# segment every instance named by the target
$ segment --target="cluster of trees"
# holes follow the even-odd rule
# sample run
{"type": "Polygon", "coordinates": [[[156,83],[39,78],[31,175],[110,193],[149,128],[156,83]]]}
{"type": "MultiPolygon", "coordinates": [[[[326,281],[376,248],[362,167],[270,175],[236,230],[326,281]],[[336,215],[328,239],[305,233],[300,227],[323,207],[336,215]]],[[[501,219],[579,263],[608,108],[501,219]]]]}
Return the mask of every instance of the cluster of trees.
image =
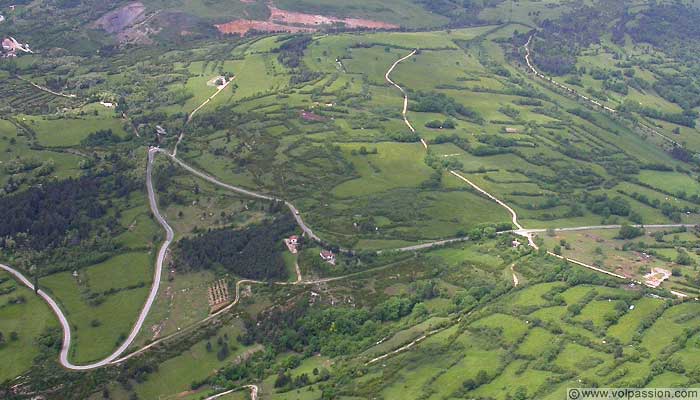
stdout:
{"type": "Polygon", "coordinates": [[[246,332],[241,338],[241,343],[248,344],[256,342],[266,343],[278,352],[290,351],[311,353],[320,352],[331,357],[348,354],[370,344],[381,331],[381,322],[395,321],[412,313],[420,302],[439,296],[439,289],[436,280],[420,280],[411,284],[408,295],[392,297],[370,308],[335,307],[331,308],[310,305],[309,299],[305,296],[291,306],[275,308],[260,315],[257,320],[246,319],[246,332]]]}
{"type": "Polygon", "coordinates": [[[465,26],[480,22],[478,16],[480,11],[491,2],[493,6],[498,3],[493,0],[418,0],[418,3],[430,12],[450,18],[450,26],[465,26]]]}
{"type": "Polygon", "coordinates": [[[545,20],[542,24],[542,31],[541,36],[543,40],[538,42],[534,49],[533,58],[536,65],[545,73],[556,75],[563,75],[575,72],[577,55],[579,50],[599,41],[604,31],[600,29],[601,24],[594,24],[590,21],[603,21],[607,19],[600,7],[582,6],[562,15],[558,20],[545,20]]]}
{"type": "Polygon", "coordinates": [[[17,332],[13,331],[9,333],[8,338],[5,337],[4,333],[0,331],[0,349],[8,340],[13,342],[18,340],[19,336],[17,332]]]}
{"type": "Polygon", "coordinates": [[[685,208],[680,208],[666,201],[662,202],[658,199],[651,199],[644,194],[633,192],[629,196],[638,201],[656,209],[660,209],[663,214],[670,219],[675,222],[681,222],[681,213],[690,211],[695,212],[695,209],[685,208]]]}
{"type": "Polygon", "coordinates": [[[461,116],[477,123],[483,123],[484,119],[477,111],[460,103],[443,93],[418,91],[413,94],[413,100],[410,104],[410,110],[418,112],[427,112],[440,113],[456,117],[461,116]]]}
{"type": "Polygon", "coordinates": [[[618,233],[617,238],[627,240],[636,238],[644,235],[644,229],[640,228],[627,224],[623,224],[620,229],[618,233]]]}
{"type": "Polygon", "coordinates": [[[295,219],[288,213],[271,220],[247,227],[241,230],[225,229],[210,230],[195,237],[182,239],[177,246],[177,256],[187,269],[193,270],[206,269],[220,269],[245,278],[267,280],[287,278],[287,272],[284,260],[281,254],[283,238],[293,233],[296,229],[295,219]]]}
{"type": "Polygon", "coordinates": [[[427,128],[436,129],[455,129],[456,127],[454,120],[447,118],[449,119],[443,120],[445,121],[435,120],[428,121],[425,125],[427,128]]]}
{"type": "Polygon", "coordinates": [[[91,133],[81,141],[81,145],[91,147],[104,146],[118,143],[122,141],[122,138],[115,134],[113,132],[110,128],[105,130],[99,130],[91,133]]]}
{"type": "Polygon", "coordinates": [[[643,106],[637,102],[627,100],[619,108],[620,111],[625,112],[635,112],[651,118],[662,120],[676,124],[694,128],[696,124],[695,121],[698,117],[698,112],[691,110],[686,110],[680,113],[675,113],[665,112],[655,108],[643,106]]]}
{"type": "Polygon", "coordinates": [[[106,216],[108,207],[109,198],[114,199],[123,197],[141,187],[136,181],[123,174],[100,176],[85,176],[80,178],[46,183],[40,187],[35,187],[3,198],[3,204],[0,208],[0,218],[3,222],[0,226],[0,248],[5,247],[11,238],[19,245],[25,244],[35,250],[44,250],[61,244],[69,231],[73,240],[81,241],[90,238],[96,227],[96,222],[106,216]]]}
{"type": "Polygon", "coordinates": [[[434,138],[431,142],[434,144],[438,144],[451,143],[464,150],[469,151],[471,146],[468,139],[462,137],[456,134],[448,135],[444,134],[440,134],[434,138]]]}
{"type": "Polygon", "coordinates": [[[330,372],[325,368],[313,368],[312,373],[313,377],[310,378],[306,372],[292,378],[291,374],[282,370],[278,373],[273,386],[282,390],[290,390],[303,387],[315,382],[324,382],[331,378],[330,372]]]}
{"type": "Polygon", "coordinates": [[[320,73],[307,68],[303,61],[304,53],[309,44],[312,42],[312,37],[308,35],[292,36],[291,39],[283,38],[279,40],[287,40],[274,51],[278,53],[278,59],[280,63],[293,70],[290,81],[292,85],[311,81],[319,77],[320,73]]]}
{"type": "Polygon", "coordinates": [[[629,216],[631,211],[631,207],[628,201],[620,196],[616,196],[611,198],[605,193],[601,194],[593,194],[593,195],[586,193],[582,199],[590,211],[596,214],[606,217],[611,215],[624,216],[629,216]]]}

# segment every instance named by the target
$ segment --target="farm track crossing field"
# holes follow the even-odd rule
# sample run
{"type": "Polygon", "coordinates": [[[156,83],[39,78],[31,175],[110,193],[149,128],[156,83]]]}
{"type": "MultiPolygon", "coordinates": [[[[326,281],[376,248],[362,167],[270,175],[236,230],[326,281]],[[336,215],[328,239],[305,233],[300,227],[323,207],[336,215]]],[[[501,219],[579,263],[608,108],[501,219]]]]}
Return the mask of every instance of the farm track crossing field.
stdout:
{"type": "MultiPolygon", "coordinates": [[[[222,389],[254,384],[262,398],[296,399],[337,398],[556,398],[571,384],[643,386],[689,384],[697,360],[696,302],[674,299],[667,290],[698,296],[696,230],[675,224],[700,222],[697,171],[679,155],[625,122],[589,108],[530,75],[522,65],[522,31],[565,11],[559,3],[522,1],[507,12],[504,5],[469,11],[491,23],[474,28],[444,30],[449,17],[410,0],[341,2],[277,1],[275,6],[294,11],[379,20],[415,28],[441,27],[429,32],[326,33],[208,38],[202,21],[267,17],[267,6],[258,0],[225,7],[219,2],[186,1],[172,10],[199,15],[200,20],[154,14],[157,22],[178,20],[182,27],[162,26],[158,41],[178,30],[177,46],[134,47],[133,55],[101,45],[109,66],[96,56],[67,59],[82,64],[66,82],[45,77],[24,58],[18,58],[23,75],[91,101],[80,107],[37,106],[49,93],[34,93],[24,107],[11,98],[12,115],[0,121],[0,181],[3,195],[14,196],[72,177],[119,176],[89,212],[104,218],[91,232],[68,228],[46,249],[27,249],[23,232],[1,242],[8,261],[28,275],[31,262],[41,269],[60,260],[60,272],[43,275],[40,284],[59,302],[73,329],[72,362],[85,363],[103,358],[126,339],[153,283],[161,287],[137,340],[120,368],[106,367],[90,385],[73,376],[65,381],[110,391],[112,398],[207,398],[222,389]],[[221,232],[253,237],[240,253],[280,265],[290,279],[244,281],[235,266],[213,261],[205,272],[185,263],[180,244],[174,241],[159,280],[152,283],[154,254],[162,232],[141,199],[143,182],[143,150],[174,154],[148,166],[151,198],[182,240],[212,237],[221,232]],[[316,244],[307,239],[297,257],[287,254],[281,238],[255,237],[284,209],[283,198],[302,229],[307,224],[321,237],[316,244]],[[638,281],[651,267],[664,265],[674,271],[658,291],[596,272],[608,272],[638,281]],[[215,282],[228,282],[233,301],[223,314],[210,316],[206,290],[215,282]],[[633,239],[615,239],[626,223],[662,225],[633,239]],[[216,77],[236,77],[214,98],[216,77]],[[74,256],[77,248],[103,255],[89,262],[74,256]],[[573,265],[550,255],[557,253],[591,264],[573,265]],[[332,264],[319,259],[323,250],[335,252],[332,264]],[[548,228],[583,227],[583,231],[544,231],[548,228]],[[433,240],[440,248],[413,247],[433,240]],[[95,100],[121,103],[113,110],[95,100]],[[401,91],[387,83],[389,72],[401,91]]],[[[55,349],[42,349],[37,360],[17,352],[17,343],[0,343],[0,352],[17,359],[17,368],[0,377],[52,370],[55,349]]],[[[0,314],[15,322],[18,310],[39,306],[36,297],[11,305],[13,293],[0,293],[0,314]]],[[[635,91],[628,96],[671,112],[679,110],[650,91],[635,91]]],[[[582,65],[618,68],[606,53],[579,60],[582,65]]],[[[45,331],[18,331],[20,344],[34,343],[45,331]]],[[[584,76],[581,89],[604,90],[600,80],[584,76]]],[[[640,68],[636,74],[651,79],[658,74],[640,68]]],[[[611,95],[605,104],[616,105],[625,98],[611,95]]],[[[147,0],[148,12],[166,3],[147,0]]],[[[54,325],[37,315],[36,327],[54,325]]],[[[679,138],[693,135],[689,126],[679,138]]]]}

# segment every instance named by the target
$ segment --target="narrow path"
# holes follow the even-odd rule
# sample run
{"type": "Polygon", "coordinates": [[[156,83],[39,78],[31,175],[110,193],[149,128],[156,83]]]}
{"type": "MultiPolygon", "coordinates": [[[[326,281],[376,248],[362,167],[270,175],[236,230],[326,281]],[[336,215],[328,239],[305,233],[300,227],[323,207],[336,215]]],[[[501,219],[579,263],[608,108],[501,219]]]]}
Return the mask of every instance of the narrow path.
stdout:
{"type": "Polygon", "coordinates": [[[206,173],[200,171],[190,166],[177,158],[175,154],[170,154],[160,149],[157,150],[167,155],[175,162],[183,168],[193,174],[213,184],[243,195],[263,200],[283,202],[287,206],[305,235],[318,243],[323,241],[314,233],[312,229],[305,224],[298,209],[291,203],[275,196],[258,193],[247,189],[225,183],[206,173]]]}
{"type": "Polygon", "coordinates": [[[174,337],[190,331],[210,321],[228,311],[239,303],[240,299],[240,286],[246,284],[262,284],[266,282],[254,280],[244,279],[236,282],[234,300],[228,305],[220,310],[201,320],[180,330],[156,340],[141,348],[123,357],[113,361],[114,364],[119,364],[135,356],[143,353],[153,347],[161,343],[174,337]]]}
{"type": "Polygon", "coordinates": [[[57,96],[73,99],[77,98],[78,97],[74,94],[66,94],[54,91],[50,89],[43,86],[37,84],[19,75],[16,75],[17,79],[21,80],[40,90],[51,94],[57,96]]]}
{"type": "Polygon", "coordinates": [[[303,282],[301,270],[299,265],[298,262],[295,262],[295,269],[297,278],[295,282],[297,284],[299,284],[303,282]]]}
{"type": "MultiPolygon", "coordinates": [[[[208,174],[194,168],[175,156],[159,148],[157,151],[166,155],[183,168],[189,172],[213,184],[243,195],[263,200],[284,202],[294,217],[298,225],[306,236],[317,242],[322,243],[324,242],[304,221],[299,210],[290,202],[280,198],[271,195],[255,192],[238,186],[227,184],[208,174]]],[[[397,251],[403,252],[420,250],[451,243],[468,240],[468,237],[460,237],[435,241],[393,249],[381,250],[376,253],[380,254],[384,252],[397,251]]]]}
{"type": "MultiPolygon", "coordinates": [[[[524,45],[525,51],[526,49],[525,60],[528,67],[537,77],[542,79],[590,103],[595,106],[613,114],[617,114],[618,111],[601,103],[596,100],[578,92],[575,90],[552,79],[539,72],[534,65],[531,55],[531,44],[535,34],[532,34],[528,39],[527,43],[524,45]]],[[[674,145],[674,146],[683,147],[682,144],[676,141],[653,128],[638,121],[639,126],[662,138],[666,141],[674,145]]]]}
{"type": "MultiPolygon", "coordinates": [[[[587,230],[605,230],[620,229],[623,225],[593,225],[591,226],[586,226],[563,228],[554,228],[553,231],[558,232],[589,231],[587,230]]],[[[641,224],[636,224],[634,225],[630,225],[638,228],[661,229],[666,228],[693,228],[699,225],[697,224],[651,224],[647,225],[641,224]]],[[[546,232],[549,230],[540,228],[541,229],[524,229],[523,231],[531,233],[541,233],[546,232]]]]}
{"type": "MultiPolygon", "coordinates": [[[[227,87],[236,77],[236,76],[231,77],[231,78],[218,88],[216,92],[210,96],[202,103],[197,107],[188,115],[185,125],[189,124],[189,123],[197,112],[204,107],[213,99],[227,87]]],[[[176,156],[178,147],[184,137],[184,130],[182,130],[174,147],[172,154],[174,156],[176,156]]]]}
{"type": "MultiPolygon", "coordinates": [[[[539,247],[534,240],[534,233],[547,231],[544,229],[525,229],[518,221],[517,213],[509,206],[463,176],[454,171],[449,171],[455,176],[461,179],[478,191],[500,205],[511,213],[512,217],[512,223],[519,228],[511,233],[527,238],[529,246],[538,251],[539,247]]],[[[547,250],[547,254],[597,272],[649,287],[651,286],[643,282],[629,278],[623,275],[619,274],[573,259],[556,254],[547,250]]],[[[558,231],[571,231],[582,230],[605,229],[619,229],[622,225],[609,225],[605,226],[592,226],[569,228],[559,228],[558,231]]],[[[645,227],[651,228],[680,227],[695,226],[684,224],[671,224],[669,225],[646,225],[645,227]]],[[[689,297],[684,293],[676,291],[670,291],[675,295],[679,297],[689,297]]],[[[516,286],[518,282],[514,272],[513,273],[514,282],[516,286]]],[[[637,227],[642,227],[642,225],[637,225],[637,227]]]]}
{"type": "MultiPolygon", "coordinates": [[[[259,387],[256,385],[251,385],[245,385],[242,387],[250,389],[250,396],[251,400],[257,400],[258,398],[259,387]]],[[[206,398],[203,400],[214,400],[224,396],[228,394],[236,392],[240,390],[240,388],[236,388],[236,389],[227,390],[227,391],[216,394],[206,398]]]]}
{"type": "MultiPolygon", "coordinates": [[[[390,77],[390,75],[399,64],[413,56],[417,53],[417,50],[413,50],[410,54],[394,62],[385,75],[386,81],[398,89],[402,94],[404,99],[402,113],[403,118],[405,123],[412,132],[417,133],[413,126],[410,122],[407,117],[408,105],[408,95],[406,91],[399,85],[393,81],[390,77]]],[[[420,140],[425,149],[429,148],[428,147],[427,143],[424,139],[420,138],[420,140]]]]}
{"type": "Polygon", "coordinates": [[[512,275],[514,287],[517,287],[519,284],[519,279],[516,274],[514,268],[515,268],[515,264],[511,264],[510,268],[512,275]]]}
{"type": "Polygon", "coordinates": [[[512,219],[512,223],[520,230],[525,230],[522,226],[518,221],[518,217],[516,212],[509,206],[499,199],[489,193],[475,184],[465,177],[453,170],[451,170],[450,173],[460,179],[469,184],[473,188],[487,197],[500,205],[508,211],[511,215],[512,219]]]}

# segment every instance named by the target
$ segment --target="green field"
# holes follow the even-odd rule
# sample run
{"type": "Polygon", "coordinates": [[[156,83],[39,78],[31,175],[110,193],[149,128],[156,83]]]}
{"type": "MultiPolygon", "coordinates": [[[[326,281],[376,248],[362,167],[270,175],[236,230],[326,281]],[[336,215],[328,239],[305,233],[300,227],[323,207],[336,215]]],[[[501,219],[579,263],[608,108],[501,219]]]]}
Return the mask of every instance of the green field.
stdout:
{"type": "MultiPolygon", "coordinates": [[[[63,370],[56,361],[60,334],[50,310],[28,290],[0,273],[0,383],[21,376],[27,392],[49,398],[202,399],[228,389],[243,389],[221,399],[247,399],[247,384],[260,386],[260,399],[469,399],[518,400],[563,398],[568,387],[669,387],[697,385],[700,341],[697,298],[700,294],[700,229],[692,228],[617,229],[618,224],[700,224],[700,140],[695,125],[700,107],[692,24],[676,14],[683,4],[623,2],[611,8],[602,2],[527,1],[309,0],[292,1],[146,0],[144,14],[110,33],[95,23],[120,5],[85,0],[76,5],[42,1],[19,5],[0,27],[2,36],[20,35],[37,51],[0,64],[0,138],[1,260],[29,275],[37,269],[40,287],[56,300],[72,325],[71,363],[84,364],[108,357],[127,337],[151,288],[155,258],[165,235],[146,200],[146,150],[160,147],[152,174],[157,207],[176,235],[166,255],[157,298],[129,352],[166,338],[126,362],[85,374],[63,370]],[[339,18],[363,18],[400,25],[401,29],[355,31],[347,26],[315,24],[309,33],[252,32],[243,36],[222,34],[213,25],[237,19],[265,21],[272,8],[339,18]],[[533,32],[531,55],[544,74],[617,111],[608,113],[532,74],[524,63],[525,45],[533,32]],[[297,256],[288,253],[281,239],[302,232],[289,209],[320,237],[316,244],[306,233],[297,256]],[[169,159],[177,147],[177,158],[224,183],[265,195],[265,199],[211,184],[169,159]],[[217,280],[227,281],[232,308],[209,319],[217,280]],[[510,231],[513,215],[493,197],[512,208],[523,227],[543,229],[535,238],[541,251],[510,231]],[[621,280],[548,255],[548,250],[626,277],[621,280]],[[672,275],[656,289],[640,284],[655,267],[672,275]],[[457,237],[460,241],[424,249],[390,250],[457,237]],[[668,12],[681,22],[671,33],[655,20],[668,12]],[[560,231],[545,228],[615,225],[615,229],[560,231]],[[223,74],[235,79],[216,96],[215,80],[223,74]],[[672,34],[684,35],[673,48],[657,40],[672,34]],[[319,258],[321,250],[331,250],[338,256],[335,265],[319,258]],[[386,81],[389,67],[415,50],[390,73],[400,90],[386,81]],[[59,96],[31,85],[30,81],[70,95],[59,96]],[[474,189],[451,172],[464,176],[490,195],[474,189]],[[120,103],[115,110],[98,104],[100,100],[120,103]],[[671,145],[647,125],[680,143],[671,145]],[[244,276],[257,276],[255,282],[237,285],[244,276]],[[50,34],[38,19],[54,21],[50,34]],[[297,283],[296,264],[304,277],[297,283]]],[[[15,382],[0,384],[0,398],[15,382]]],[[[111,15],[110,25],[130,18],[111,15]]]]}
{"type": "Polygon", "coordinates": [[[30,290],[12,279],[8,273],[2,272],[0,276],[0,289],[3,293],[0,297],[0,319],[2,323],[0,330],[3,336],[3,343],[0,347],[0,356],[4,360],[3,366],[0,370],[0,382],[14,378],[27,370],[33,365],[33,361],[39,352],[39,348],[35,344],[34,340],[48,329],[58,327],[58,321],[46,304],[30,290]],[[11,338],[14,331],[18,335],[16,339],[11,338]],[[17,298],[23,298],[23,302],[16,303],[17,298]]]}

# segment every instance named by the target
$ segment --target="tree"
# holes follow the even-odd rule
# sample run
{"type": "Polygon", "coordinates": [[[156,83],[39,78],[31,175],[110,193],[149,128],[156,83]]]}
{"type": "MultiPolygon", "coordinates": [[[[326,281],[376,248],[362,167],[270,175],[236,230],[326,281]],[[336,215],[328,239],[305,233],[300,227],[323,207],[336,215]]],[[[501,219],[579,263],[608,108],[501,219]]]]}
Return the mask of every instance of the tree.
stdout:
{"type": "Polygon", "coordinates": [[[581,305],[577,303],[573,303],[567,307],[567,311],[571,313],[574,316],[578,315],[582,311],[582,307],[581,305]]]}
{"type": "Polygon", "coordinates": [[[489,379],[487,372],[484,370],[479,370],[475,378],[475,382],[477,386],[477,387],[485,384],[488,383],[489,379]]]}
{"type": "Polygon", "coordinates": [[[632,239],[643,235],[645,230],[633,226],[628,224],[623,224],[620,229],[618,235],[618,239],[632,239]]]}
{"type": "Polygon", "coordinates": [[[285,387],[286,386],[290,383],[291,379],[289,375],[284,373],[284,371],[280,371],[278,374],[276,379],[274,383],[274,387],[277,388],[285,387]]]}
{"type": "Polygon", "coordinates": [[[694,262],[692,258],[685,249],[679,248],[677,252],[676,263],[682,265],[692,265],[694,262]]]}
{"type": "Polygon", "coordinates": [[[519,386],[516,390],[512,398],[514,400],[526,400],[528,399],[527,395],[527,391],[525,387],[521,386],[519,386]]]}
{"type": "Polygon", "coordinates": [[[228,343],[224,343],[217,353],[217,358],[220,362],[221,361],[225,360],[230,354],[228,343]]]}
{"type": "Polygon", "coordinates": [[[16,331],[12,331],[10,334],[10,340],[13,341],[17,341],[19,338],[19,336],[17,332],[16,331]]]}

